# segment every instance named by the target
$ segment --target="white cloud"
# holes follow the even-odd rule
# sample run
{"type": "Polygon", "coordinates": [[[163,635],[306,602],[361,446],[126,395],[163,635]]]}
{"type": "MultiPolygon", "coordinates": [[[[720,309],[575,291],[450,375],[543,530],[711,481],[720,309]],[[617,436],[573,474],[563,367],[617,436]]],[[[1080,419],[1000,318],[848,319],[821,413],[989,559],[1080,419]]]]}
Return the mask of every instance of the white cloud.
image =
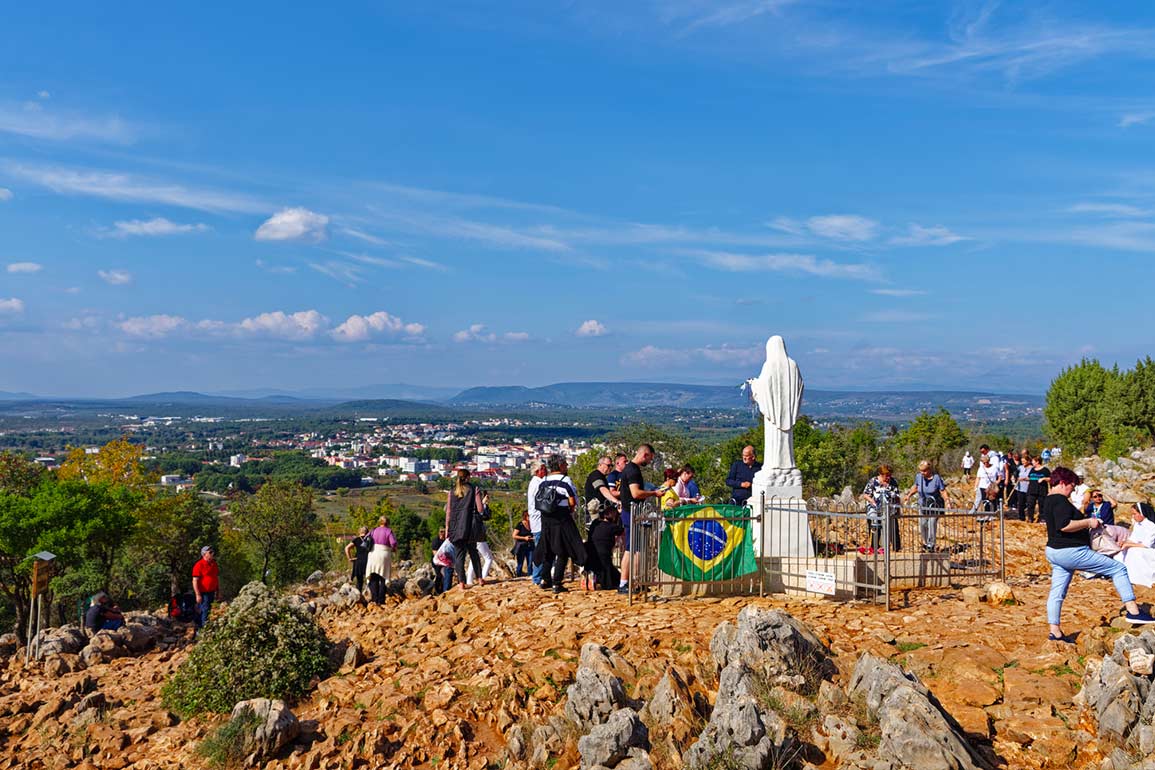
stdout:
{"type": "Polygon", "coordinates": [[[162,236],[204,232],[210,229],[207,224],[183,224],[173,222],[165,218],[158,217],[148,220],[136,220],[118,221],[114,223],[113,228],[106,233],[112,237],[147,236],[162,236]]]}
{"type": "Polygon", "coordinates": [[[327,234],[326,229],[330,221],[329,217],[302,207],[283,208],[261,224],[255,234],[255,240],[263,241],[306,240],[316,242],[324,240],[327,234]]]}
{"type": "Polygon", "coordinates": [[[765,350],[763,345],[743,347],[724,344],[719,346],[708,346],[686,349],[671,349],[648,345],[621,356],[622,364],[644,368],[684,368],[705,363],[723,366],[753,365],[764,360],[765,350]]]}
{"type": "Polygon", "coordinates": [[[190,323],[184,318],[179,316],[163,314],[141,317],[131,317],[118,322],[115,326],[125,333],[133,337],[148,339],[158,339],[188,328],[190,323]]]}
{"type": "Polygon", "coordinates": [[[456,332],[453,336],[453,340],[458,343],[471,342],[492,342],[496,341],[496,335],[491,332],[487,332],[484,324],[472,324],[467,329],[456,332]]]}
{"type": "Polygon", "coordinates": [[[953,244],[968,239],[951,231],[947,228],[939,225],[927,227],[912,223],[908,227],[907,235],[897,236],[890,239],[890,244],[908,246],[940,246],[953,244]]]}
{"type": "Polygon", "coordinates": [[[1096,214],[1111,217],[1118,217],[1129,218],[1147,216],[1150,210],[1127,204],[1113,203],[1081,202],[1071,206],[1066,210],[1071,213],[1096,214]]]}
{"type": "Polygon", "coordinates": [[[924,313],[913,312],[898,310],[884,310],[865,314],[862,318],[863,321],[874,323],[915,323],[930,320],[934,316],[924,313]]]}
{"type": "Polygon", "coordinates": [[[357,285],[365,280],[361,270],[358,266],[335,260],[330,260],[320,263],[307,263],[310,268],[339,282],[351,287],[357,285]]]}
{"type": "Polygon", "coordinates": [[[132,274],[124,270],[115,269],[111,270],[98,270],[98,276],[103,280],[110,285],[118,286],[131,284],[133,280],[132,274]]]}
{"type": "Polygon", "coordinates": [[[1143,125],[1155,118],[1155,113],[1149,112],[1141,113],[1128,113],[1121,116],[1118,125],[1121,128],[1125,129],[1135,125],[1143,125]]]}
{"type": "Polygon", "coordinates": [[[872,289],[870,292],[877,295],[893,297],[908,297],[925,295],[927,292],[923,290],[905,289],[886,288],[882,289],[872,289]]]}
{"type": "Polygon", "coordinates": [[[0,202],[10,201],[13,197],[13,193],[8,189],[0,186],[0,202]]]}
{"type": "Polygon", "coordinates": [[[503,340],[510,342],[526,342],[530,340],[530,334],[527,332],[508,332],[503,335],[503,340]]]}
{"type": "Polygon", "coordinates": [[[38,139],[61,141],[76,139],[118,143],[129,143],[135,139],[136,131],[118,116],[95,117],[46,109],[42,102],[27,102],[23,104],[0,103],[0,132],[38,139]]]}
{"type": "Polygon", "coordinates": [[[143,178],[125,173],[28,164],[4,163],[4,169],[9,175],[61,194],[79,195],[112,200],[154,203],[206,211],[224,211],[244,213],[260,213],[269,210],[269,204],[248,196],[210,189],[192,188],[170,182],[143,178]]]}
{"type": "Polygon", "coordinates": [[[755,255],[710,251],[689,252],[699,257],[712,266],[728,271],[737,272],[770,271],[802,273],[822,277],[873,280],[878,278],[877,270],[872,265],[840,263],[803,254],[775,254],[755,255]]]}
{"type": "Polygon", "coordinates": [[[0,298],[0,315],[15,315],[22,314],[25,309],[25,304],[22,299],[14,298],[0,298]]]}
{"type": "Polygon", "coordinates": [[[9,274],[30,274],[38,272],[42,269],[42,265],[34,262],[18,262],[8,264],[6,269],[9,274]]]}
{"type": "Polygon", "coordinates": [[[879,225],[876,221],[856,215],[826,215],[809,218],[806,223],[809,230],[816,235],[834,240],[859,242],[871,240],[876,236],[879,225]]]}
{"type": "Polygon", "coordinates": [[[583,322],[576,331],[576,336],[583,337],[592,337],[607,335],[607,328],[597,320],[591,319],[583,322]]]}
{"type": "Polygon", "coordinates": [[[384,311],[378,311],[369,315],[351,315],[345,321],[330,332],[331,337],[340,342],[357,342],[366,341],[379,336],[404,336],[408,338],[419,338],[425,333],[425,327],[418,323],[405,323],[399,318],[384,311]]]}
{"type": "Polygon", "coordinates": [[[315,338],[320,331],[327,326],[328,320],[315,309],[287,314],[282,311],[263,313],[255,317],[243,319],[237,326],[238,330],[243,333],[289,340],[309,340],[315,338]]]}

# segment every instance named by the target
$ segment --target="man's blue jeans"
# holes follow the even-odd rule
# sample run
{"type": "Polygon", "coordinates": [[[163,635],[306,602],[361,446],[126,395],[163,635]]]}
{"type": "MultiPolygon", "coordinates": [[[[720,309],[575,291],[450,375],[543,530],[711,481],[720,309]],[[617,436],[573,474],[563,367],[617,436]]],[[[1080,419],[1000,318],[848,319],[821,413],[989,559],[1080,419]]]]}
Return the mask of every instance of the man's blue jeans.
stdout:
{"type": "Polygon", "coordinates": [[[1136,600],[1126,565],[1084,546],[1080,547],[1055,549],[1048,546],[1045,550],[1046,557],[1052,566],[1052,583],[1047,605],[1048,624],[1059,625],[1062,605],[1072,578],[1076,571],[1085,571],[1109,577],[1113,580],[1117,592],[1124,603],[1136,600]]]}
{"type": "MultiPolygon", "coordinates": [[[[531,574],[531,577],[534,584],[541,584],[542,565],[533,563],[531,574]]],[[[541,537],[541,531],[532,534],[534,542],[534,549],[537,550],[541,537]]]]}
{"type": "Polygon", "coordinates": [[[207,592],[201,591],[201,600],[197,605],[197,616],[195,625],[198,629],[204,626],[208,621],[210,615],[211,605],[215,597],[215,592],[207,592]]]}

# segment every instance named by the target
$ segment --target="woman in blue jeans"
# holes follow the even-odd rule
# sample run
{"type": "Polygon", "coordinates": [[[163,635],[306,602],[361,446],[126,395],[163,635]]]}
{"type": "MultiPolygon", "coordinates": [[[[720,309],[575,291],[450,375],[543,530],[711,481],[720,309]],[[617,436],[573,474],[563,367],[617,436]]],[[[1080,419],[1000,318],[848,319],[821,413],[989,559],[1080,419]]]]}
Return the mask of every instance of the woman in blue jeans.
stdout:
{"type": "Polygon", "coordinates": [[[1042,504],[1042,514],[1048,533],[1046,556],[1052,567],[1052,583],[1047,605],[1048,624],[1050,629],[1049,641],[1068,641],[1063,634],[1060,622],[1061,610],[1071,579],[1076,571],[1084,571],[1111,578],[1119,595],[1126,607],[1126,620],[1133,624],[1155,624],[1155,618],[1138,607],[1127,570],[1123,564],[1092,550],[1090,546],[1090,530],[1099,526],[1099,518],[1092,516],[1086,516],[1070,502],[1069,496],[1081,479],[1071,470],[1060,466],[1051,471],[1049,492],[1042,504]]]}

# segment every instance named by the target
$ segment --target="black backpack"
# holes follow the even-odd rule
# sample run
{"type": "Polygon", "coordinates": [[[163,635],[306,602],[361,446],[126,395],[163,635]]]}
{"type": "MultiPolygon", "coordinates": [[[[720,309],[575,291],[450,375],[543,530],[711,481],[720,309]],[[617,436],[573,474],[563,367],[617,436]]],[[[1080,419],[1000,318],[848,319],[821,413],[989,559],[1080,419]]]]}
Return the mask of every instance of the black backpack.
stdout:
{"type": "Polygon", "coordinates": [[[543,480],[534,496],[535,507],[541,515],[553,518],[559,518],[569,514],[569,506],[562,504],[564,498],[568,498],[567,485],[561,479],[555,480],[543,480]]]}

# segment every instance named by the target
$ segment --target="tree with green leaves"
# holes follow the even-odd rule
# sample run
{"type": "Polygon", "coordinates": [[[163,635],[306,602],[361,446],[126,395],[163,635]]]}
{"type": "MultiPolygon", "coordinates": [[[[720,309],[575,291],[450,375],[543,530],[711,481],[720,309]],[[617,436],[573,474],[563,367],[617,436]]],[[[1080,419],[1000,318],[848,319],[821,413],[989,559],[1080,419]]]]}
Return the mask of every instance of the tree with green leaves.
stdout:
{"type": "Polygon", "coordinates": [[[188,581],[194,563],[198,560],[201,546],[208,545],[217,546],[219,537],[219,515],[208,502],[190,491],[158,497],[145,503],[138,512],[139,526],[129,546],[128,559],[139,568],[149,564],[159,565],[167,573],[170,595],[176,595],[188,581]]]}
{"type": "Polygon", "coordinates": [[[0,492],[5,492],[27,496],[38,486],[44,477],[45,471],[43,466],[29,460],[21,454],[13,452],[5,451],[0,453],[0,492]]]}
{"type": "Polygon", "coordinates": [[[904,477],[912,476],[921,460],[928,460],[938,466],[946,452],[966,446],[967,442],[966,434],[946,409],[941,407],[936,413],[923,412],[905,429],[898,432],[888,443],[887,452],[889,460],[897,475],[904,477]]]}
{"type": "Polygon", "coordinates": [[[1110,419],[1106,399],[1109,389],[1115,393],[1115,385],[1112,381],[1119,377],[1118,371],[1108,371],[1097,360],[1083,358],[1079,364],[1065,369],[1053,380],[1047,393],[1044,414],[1047,432],[1065,450],[1076,454],[1088,451],[1097,452],[1105,437],[1105,427],[1110,419]]]}
{"type": "Polygon", "coordinates": [[[257,559],[261,566],[261,580],[266,583],[283,584],[310,572],[320,565],[320,525],[312,504],[312,492],[308,487],[296,482],[274,479],[263,485],[255,494],[238,500],[232,507],[232,524],[255,548],[257,559]]]}

